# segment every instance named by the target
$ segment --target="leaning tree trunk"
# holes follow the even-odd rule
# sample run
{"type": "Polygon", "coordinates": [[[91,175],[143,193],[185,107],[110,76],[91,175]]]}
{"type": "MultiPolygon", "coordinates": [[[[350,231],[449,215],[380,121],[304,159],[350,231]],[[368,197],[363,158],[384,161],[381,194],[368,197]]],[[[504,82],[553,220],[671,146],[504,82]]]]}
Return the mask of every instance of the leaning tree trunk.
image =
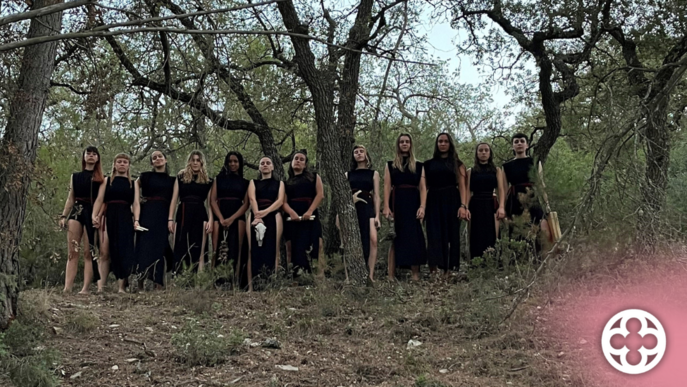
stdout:
{"type": "MultiPolygon", "coordinates": [[[[17,312],[18,290],[18,265],[19,251],[31,174],[37,154],[38,133],[46,105],[58,42],[54,41],[30,46],[25,49],[16,90],[10,106],[10,114],[4,136],[0,145],[0,330],[7,329],[17,312]]],[[[54,34],[58,34],[61,28],[62,13],[59,12],[35,18],[31,22],[27,39],[54,34]]],[[[46,6],[64,2],[60,0],[34,0],[32,9],[38,9],[46,6]]]]}

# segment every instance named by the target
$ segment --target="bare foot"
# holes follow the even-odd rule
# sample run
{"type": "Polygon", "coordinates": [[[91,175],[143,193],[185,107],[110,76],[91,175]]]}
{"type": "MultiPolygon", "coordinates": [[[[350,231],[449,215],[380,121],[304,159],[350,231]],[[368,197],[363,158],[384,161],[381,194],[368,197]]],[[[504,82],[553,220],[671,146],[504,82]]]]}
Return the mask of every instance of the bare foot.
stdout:
{"type": "Polygon", "coordinates": [[[87,290],[85,289],[83,290],[82,290],[77,294],[82,295],[88,295],[91,293],[87,290]]]}
{"type": "Polygon", "coordinates": [[[71,288],[67,289],[69,288],[64,288],[63,290],[63,294],[69,294],[73,291],[72,290],[71,288]]]}
{"type": "Polygon", "coordinates": [[[121,293],[125,294],[126,292],[127,291],[123,289],[119,289],[118,292],[118,293],[123,294],[121,293]]]}

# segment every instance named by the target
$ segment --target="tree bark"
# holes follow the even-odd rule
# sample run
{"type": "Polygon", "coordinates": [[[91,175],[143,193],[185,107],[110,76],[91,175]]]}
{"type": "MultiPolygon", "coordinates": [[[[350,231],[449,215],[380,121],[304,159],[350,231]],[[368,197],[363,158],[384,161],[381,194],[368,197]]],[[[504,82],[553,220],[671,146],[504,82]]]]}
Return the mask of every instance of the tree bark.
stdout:
{"type": "MultiPolygon", "coordinates": [[[[16,91],[10,106],[10,115],[0,147],[0,330],[5,330],[17,315],[19,250],[31,177],[37,153],[38,133],[42,121],[50,86],[50,79],[53,73],[58,41],[27,47],[24,54],[16,91]]],[[[32,19],[27,38],[46,36],[59,33],[61,29],[62,11],[32,19]]],[[[32,10],[64,2],[60,0],[34,0],[32,10]]]]}

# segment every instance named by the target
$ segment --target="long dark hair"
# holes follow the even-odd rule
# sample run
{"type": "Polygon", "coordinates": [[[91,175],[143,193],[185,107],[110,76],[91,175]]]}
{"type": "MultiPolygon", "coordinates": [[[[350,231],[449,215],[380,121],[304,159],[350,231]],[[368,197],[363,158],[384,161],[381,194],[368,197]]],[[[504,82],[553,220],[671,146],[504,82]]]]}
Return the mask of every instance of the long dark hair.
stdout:
{"type": "MultiPolygon", "coordinates": [[[[161,153],[165,160],[167,159],[166,154],[160,150],[156,150],[152,152],[150,156],[150,162],[152,166],[153,164],[153,160],[152,159],[153,153],[157,152],[161,153]]],[[[169,175],[169,169],[167,161],[165,164],[165,168],[164,173],[168,175],[169,175]]],[[[153,172],[155,172],[155,168],[153,165],[152,171],[153,172]]]]}
{"type": "Polygon", "coordinates": [[[235,156],[238,160],[239,165],[238,169],[236,173],[239,177],[243,177],[244,160],[242,154],[236,151],[229,151],[225,157],[224,163],[219,174],[227,176],[232,173],[229,167],[230,156],[235,156]]]}
{"type": "Polygon", "coordinates": [[[295,152],[289,165],[288,172],[289,178],[285,183],[290,184],[294,183],[297,176],[294,171],[292,165],[294,159],[296,155],[301,154],[305,156],[305,166],[301,174],[305,177],[310,181],[314,181],[314,175],[309,169],[309,160],[307,154],[307,150],[303,149],[295,152]]]}
{"type": "Polygon", "coordinates": [[[357,149],[363,149],[365,152],[367,163],[367,167],[368,169],[372,169],[372,162],[371,157],[367,149],[362,145],[355,145],[352,150],[351,155],[351,170],[356,170],[358,167],[357,161],[355,159],[354,155],[354,151],[357,149]]]}
{"type": "Polygon", "coordinates": [[[93,173],[92,181],[98,183],[102,183],[104,180],[104,175],[102,169],[101,161],[101,157],[97,147],[93,146],[88,146],[82,154],[82,171],[86,170],[85,153],[90,152],[97,153],[98,159],[94,166],[93,173]]]}
{"type": "Polygon", "coordinates": [[[459,169],[463,164],[459,157],[452,138],[447,132],[442,132],[437,136],[435,140],[435,144],[433,156],[434,159],[440,160],[442,159],[441,154],[438,147],[438,141],[441,136],[444,135],[447,137],[449,143],[448,156],[446,162],[448,167],[450,167],[449,161],[452,160],[453,167],[458,178],[459,174],[459,169]]]}
{"type": "Polygon", "coordinates": [[[491,146],[485,142],[481,142],[476,145],[475,152],[473,171],[478,172],[496,172],[496,167],[493,161],[493,152],[491,146]],[[488,160],[486,164],[481,164],[478,155],[478,150],[481,145],[487,145],[489,149],[489,156],[488,160]]]}

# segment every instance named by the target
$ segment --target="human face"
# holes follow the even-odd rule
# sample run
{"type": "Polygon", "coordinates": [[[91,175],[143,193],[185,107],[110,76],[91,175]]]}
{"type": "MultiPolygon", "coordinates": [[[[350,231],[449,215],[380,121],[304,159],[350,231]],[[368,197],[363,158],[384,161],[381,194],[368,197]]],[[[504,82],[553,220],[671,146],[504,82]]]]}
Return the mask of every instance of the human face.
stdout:
{"type": "Polygon", "coordinates": [[[399,148],[402,153],[406,153],[410,152],[411,146],[411,141],[409,137],[407,136],[403,136],[399,138],[398,143],[399,148]]]}
{"type": "Polygon", "coordinates": [[[293,170],[298,173],[302,172],[305,168],[306,164],[306,157],[304,154],[298,153],[294,155],[291,166],[292,166],[293,170]]]}
{"type": "Polygon", "coordinates": [[[85,151],[84,154],[84,159],[86,164],[94,165],[98,162],[99,158],[98,154],[95,152],[89,151],[85,151]]]}
{"type": "Polygon", "coordinates": [[[229,171],[234,173],[237,172],[239,168],[239,164],[240,164],[237,156],[235,155],[231,155],[228,162],[229,171]]]}
{"type": "Polygon", "coordinates": [[[443,134],[442,136],[441,134],[437,140],[437,145],[439,152],[443,153],[447,153],[450,149],[450,145],[449,140],[447,135],[443,134]]]}
{"type": "Polygon", "coordinates": [[[481,163],[486,164],[488,161],[491,155],[491,151],[489,145],[485,144],[481,144],[478,146],[477,153],[477,157],[480,162],[481,163]]]}
{"type": "Polygon", "coordinates": [[[163,168],[166,164],[167,162],[165,156],[159,151],[154,151],[151,156],[151,161],[153,166],[157,169],[163,168]]]}
{"type": "Polygon", "coordinates": [[[273,170],[273,165],[271,159],[267,157],[263,157],[260,161],[259,168],[261,173],[264,174],[270,174],[273,170]]]}
{"type": "Polygon", "coordinates": [[[190,163],[191,167],[193,173],[196,173],[200,172],[202,165],[201,159],[199,155],[193,155],[190,163]]]}
{"type": "Polygon", "coordinates": [[[512,142],[512,147],[516,154],[523,154],[527,151],[528,147],[527,139],[523,138],[514,138],[512,142]]]}
{"type": "Polygon", "coordinates": [[[359,163],[361,162],[365,162],[367,160],[366,157],[366,152],[364,148],[356,148],[355,150],[354,148],[353,154],[355,161],[359,163]]]}
{"type": "Polygon", "coordinates": [[[129,160],[122,158],[120,158],[115,160],[115,171],[119,174],[123,174],[124,176],[127,172],[129,168],[129,160]]]}

